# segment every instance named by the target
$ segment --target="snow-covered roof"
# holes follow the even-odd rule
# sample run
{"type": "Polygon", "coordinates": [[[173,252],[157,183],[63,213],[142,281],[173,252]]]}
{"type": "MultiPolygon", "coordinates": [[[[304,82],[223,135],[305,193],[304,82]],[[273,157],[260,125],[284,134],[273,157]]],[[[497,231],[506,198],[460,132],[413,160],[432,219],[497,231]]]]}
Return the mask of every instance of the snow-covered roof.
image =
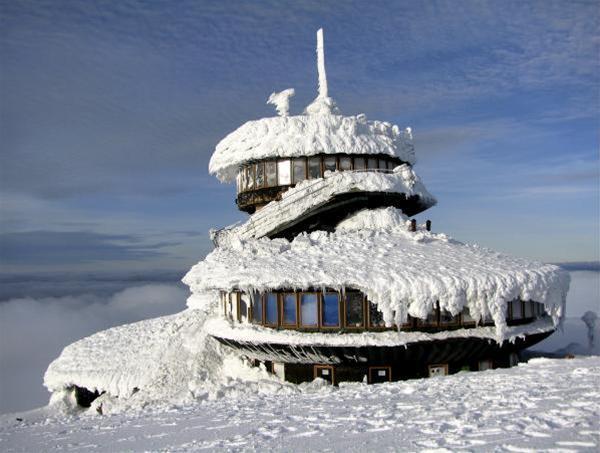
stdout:
{"type": "Polygon", "coordinates": [[[492,317],[501,337],[506,327],[506,303],[515,299],[532,300],[545,304],[547,310],[558,324],[564,313],[564,304],[569,285],[569,274],[556,266],[507,256],[475,245],[463,244],[444,235],[428,232],[423,229],[413,233],[408,231],[405,217],[393,207],[376,210],[359,212],[340,224],[334,233],[319,231],[297,236],[291,243],[283,239],[232,240],[227,246],[218,247],[190,270],[183,280],[195,292],[241,289],[247,291],[289,288],[303,289],[325,287],[338,288],[347,287],[363,291],[381,310],[387,323],[403,323],[408,315],[424,319],[438,300],[441,308],[457,315],[466,306],[474,318],[492,317]]]}
{"type": "Polygon", "coordinates": [[[305,180],[282,194],[281,200],[274,200],[251,216],[247,221],[240,225],[236,225],[220,230],[212,232],[213,240],[218,244],[223,244],[235,235],[242,239],[258,238],[268,236],[282,226],[324,205],[337,195],[352,192],[377,192],[402,193],[409,197],[418,196],[424,208],[435,205],[436,199],[429,193],[420,179],[409,165],[404,164],[397,167],[390,173],[363,171],[326,172],[323,178],[312,180],[305,180]]]}
{"type": "Polygon", "coordinates": [[[224,182],[230,182],[234,180],[240,165],[246,162],[268,158],[308,156],[319,154],[384,154],[397,157],[411,164],[415,164],[415,153],[410,129],[402,130],[397,126],[387,122],[367,120],[366,115],[344,116],[325,110],[318,113],[293,116],[282,116],[266,118],[247,122],[224,138],[216,147],[209,164],[209,171],[224,182]]]}

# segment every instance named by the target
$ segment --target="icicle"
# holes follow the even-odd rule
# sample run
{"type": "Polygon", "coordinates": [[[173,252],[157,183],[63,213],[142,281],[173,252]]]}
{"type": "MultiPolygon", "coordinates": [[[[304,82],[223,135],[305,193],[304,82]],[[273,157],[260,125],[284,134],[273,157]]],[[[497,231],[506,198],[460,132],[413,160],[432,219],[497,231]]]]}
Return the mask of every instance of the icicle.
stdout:
{"type": "Polygon", "coordinates": [[[319,88],[319,97],[324,98],[328,97],[328,89],[325,66],[324,47],[323,33],[323,29],[321,27],[317,32],[317,50],[318,66],[319,88]]]}

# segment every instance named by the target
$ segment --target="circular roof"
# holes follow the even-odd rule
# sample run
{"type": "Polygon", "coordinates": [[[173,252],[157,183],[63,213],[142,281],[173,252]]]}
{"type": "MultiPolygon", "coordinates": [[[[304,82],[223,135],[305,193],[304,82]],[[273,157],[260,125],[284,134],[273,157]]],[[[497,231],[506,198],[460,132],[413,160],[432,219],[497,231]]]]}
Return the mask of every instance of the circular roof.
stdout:
{"type": "Polygon", "coordinates": [[[224,182],[233,181],[241,164],[256,160],[280,157],[293,157],[340,153],[349,154],[385,154],[397,157],[410,164],[414,164],[415,156],[410,127],[404,130],[387,122],[367,120],[364,114],[353,116],[343,116],[330,109],[321,109],[314,113],[295,116],[282,116],[266,118],[247,122],[224,138],[216,147],[209,164],[209,171],[224,182]]]}

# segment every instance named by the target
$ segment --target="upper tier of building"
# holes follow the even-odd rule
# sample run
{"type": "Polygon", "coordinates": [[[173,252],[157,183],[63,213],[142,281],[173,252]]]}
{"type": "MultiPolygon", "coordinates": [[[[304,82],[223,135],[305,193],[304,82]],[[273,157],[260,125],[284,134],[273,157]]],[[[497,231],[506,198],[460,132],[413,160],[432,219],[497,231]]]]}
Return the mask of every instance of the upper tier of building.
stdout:
{"type": "Polygon", "coordinates": [[[366,115],[344,116],[325,110],[317,113],[294,116],[281,116],[249,121],[227,136],[218,144],[209,164],[209,171],[224,182],[234,182],[241,165],[266,159],[304,157],[326,154],[365,155],[387,155],[410,164],[415,164],[415,153],[410,129],[401,130],[398,126],[385,122],[367,120],[366,115]]]}

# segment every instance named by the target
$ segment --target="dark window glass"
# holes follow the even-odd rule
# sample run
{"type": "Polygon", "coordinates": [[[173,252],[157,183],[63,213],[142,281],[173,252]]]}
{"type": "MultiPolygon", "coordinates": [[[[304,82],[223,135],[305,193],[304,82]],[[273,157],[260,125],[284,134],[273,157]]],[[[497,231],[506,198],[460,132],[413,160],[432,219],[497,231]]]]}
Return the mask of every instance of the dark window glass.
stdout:
{"type": "Polygon", "coordinates": [[[469,309],[466,307],[465,306],[461,314],[462,316],[462,322],[465,323],[471,323],[475,322],[474,318],[470,315],[469,309]]]}
{"type": "Polygon", "coordinates": [[[252,305],[252,316],[253,322],[258,323],[262,323],[262,297],[258,295],[254,298],[252,305]]]}
{"type": "Polygon", "coordinates": [[[277,185],[277,181],[276,162],[274,161],[268,161],[265,163],[266,183],[267,187],[272,187],[277,185]]]}
{"type": "Polygon", "coordinates": [[[349,157],[340,157],[339,161],[340,169],[341,171],[351,170],[352,165],[351,158],[349,157]]]}
{"type": "Polygon", "coordinates": [[[242,295],[238,293],[237,296],[239,299],[239,321],[246,321],[248,317],[248,303],[245,297],[242,295]]]}
{"type": "Polygon", "coordinates": [[[277,294],[273,293],[267,293],[266,297],[266,301],[265,314],[266,318],[265,322],[269,324],[277,324],[277,294]]]}
{"type": "Polygon", "coordinates": [[[346,323],[347,327],[364,327],[363,298],[363,294],[359,292],[346,292],[346,323]]]}
{"type": "Polygon", "coordinates": [[[368,170],[369,169],[377,169],[378,167],[378,163],[376,158],[368,158],[367,163],[368,170]]]}
{"type": "Polygon", "coordinates": [[[292,293],[285,293],[283,299],[283,324],[290,325],[296,325],[296,295],[292,293]]]}
{"type": "Polygon", "coordinates": [[[369,314],[370,326],[373,327],[385,327],[385,323],[383,319],[383,314],[377,309],[376,305],[370,302],[369,303],[369,314]]]}
{"type": "Polygon", "coordinates": [[[449,312],[445,310],[441,310],[440,315],[440,323],[443,324],[451,324],[455,322],[455,317],[449,312]]]}
{"type": "Polygon", "coordinates": [[[532,302],[530,301],[525,301],[524,304],[525,311],[524,312],[524,318],[529,318],[533,317],[532,302]]]}
{"type": "Polygon", "coordinates": [[[309,179],[313,179],[320,178],[321,176],[321,161],[320,157],[313,157],[308,159],[308,175],[309,179]]]}
{"type": "Polygon", "coordinates": [[[336,171],[336,157],[332,156],[328,156],[330,157],[325,157],[323,161],[324,165],[324,171],[336,171]]]}
{"type": "Polygon", "coordinates": [[[517,320],[522,319],[523,317],[522,307],[522,303],[520,300],[516,300],[511,302],[512,306],[512,319],[517,320]]]}
{"type": "Polygon", "coordinates": [[[385,159],[380,158],[378,162],[379,169],[387,169],[387,164],[385,159]]]}
{"type": "Polygon", "coordinates": [[[256,166],[256,177],[255,182],[256,182],[255,186],[256,188],[260,188],[264,187],[265,179],[264,167],[264,163],[257,163],[256,166]]]}
{"type": "Polygon", "coordinates": [[[366,165],[366,163],[365,158],[361,157],[354,157],[354,169],[357,170],[364,170],[366,165]]]}
{"type": "Polygon", "coordinates": [[[390,160],[388,160],[387,163],[387,168],[390,170],[392,170],[397,166],[396,163],[390,160]]]}
{"type": "Polygon", "coordinates": [[[425,321],[426,325],[433,326],[437,326],[438,324],[438,314],[439,310],[436,305],[432,310],[427,316],[426,320],[425,321]]]}
{"type": "Polygon", "coordinates": [[[306,160],[303,158],[297,158],[293,160],[293,183],[296,184],[306,179],[306,160]]]}
{"type": "Polygon", "coordinates": [[[339,294],[333,292],[323,293],[322,314],[322,320],[323,326],[328,327],[335,327],[339,326],[339,294]]]}
{"type": "Polygon", "coordinates": [[[300,305],[301,317],[302,326],[317,326],[317,294],[313,293],[301,293],[300,305]]]}

